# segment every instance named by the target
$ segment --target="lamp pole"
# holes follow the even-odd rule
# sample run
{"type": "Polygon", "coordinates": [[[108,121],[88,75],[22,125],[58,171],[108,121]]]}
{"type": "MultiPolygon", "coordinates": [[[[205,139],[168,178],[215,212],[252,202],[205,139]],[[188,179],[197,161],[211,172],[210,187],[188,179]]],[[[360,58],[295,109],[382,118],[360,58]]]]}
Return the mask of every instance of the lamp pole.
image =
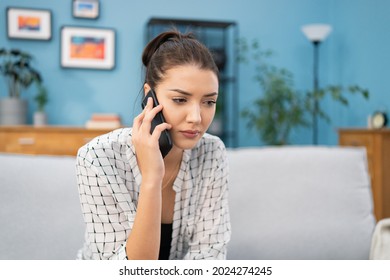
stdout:
{"type": "Polygon", "coordinates": [[[313,133],[312,137],[313,145],[318,145],[318,123],[319,103],[318,99],[319,83],[318,73],[319,69],[319,47],[321,42],[328,36],[332,29],[330,25],[324,24],[310,24],[308,25],[302,26],[302,31],[307,38],[313,43],[314,49],[313,74],[313,110],[312,114],[313,124],[313,133]]]}
{"type": "Polygon", "coordinates": [[[320,41],[313,41],[314,50],[313,71],[313,117],[313,144],[316,145],[318,144],[318,120],[319,104],[317,96],[319,87],[319,78],[318,80],[319,74],[318,76],[319,68],[319,49],[320,41]]]}

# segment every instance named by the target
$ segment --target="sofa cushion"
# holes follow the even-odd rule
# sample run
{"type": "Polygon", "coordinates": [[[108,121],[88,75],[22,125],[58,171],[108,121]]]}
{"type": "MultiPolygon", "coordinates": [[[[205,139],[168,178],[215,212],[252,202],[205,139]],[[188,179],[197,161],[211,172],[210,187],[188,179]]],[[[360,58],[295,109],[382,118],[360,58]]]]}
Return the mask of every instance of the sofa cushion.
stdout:
{"type": "Polygon", "coordinates": [[[75,157],[14,155],[0,154],[0,216],[1,220],[0,241],[0,259],[76,259],[77,251],[82,246],[85,228],[81,212],[77,188],[75,170],[75,157]]]}
{"type": "Polygon", "coordinates": [[[228,259],[368,259],[371,238],[375,223],[369,177],[365,150],[361,148],[321,147],[290,147],[260,148],[251,148],[227,151],[230,167],[230,191],[229,195],[232,226],[232,238],[228,251],[228,259]]]}

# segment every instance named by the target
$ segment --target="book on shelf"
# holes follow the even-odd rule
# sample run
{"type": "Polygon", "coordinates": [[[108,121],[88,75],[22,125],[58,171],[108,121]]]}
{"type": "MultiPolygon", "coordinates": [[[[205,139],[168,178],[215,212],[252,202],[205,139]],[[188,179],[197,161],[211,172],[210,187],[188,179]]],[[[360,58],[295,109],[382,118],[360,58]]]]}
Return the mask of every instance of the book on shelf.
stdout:
{"type": "Polygon", "coordinates": [[[91,120],[96,121],[119,121],[120,123],[120,116],[118,114],[104,113],[95,113],[91,115],[91,120]]]}
{"type": "Polygon", "coordinates": [[[118,128],[122,126],[120,117],[118,114],[108,113],[96,113],[92,114],[91,119],[86,122],[86,128],[89,129],[114,129],[118,128]]]}

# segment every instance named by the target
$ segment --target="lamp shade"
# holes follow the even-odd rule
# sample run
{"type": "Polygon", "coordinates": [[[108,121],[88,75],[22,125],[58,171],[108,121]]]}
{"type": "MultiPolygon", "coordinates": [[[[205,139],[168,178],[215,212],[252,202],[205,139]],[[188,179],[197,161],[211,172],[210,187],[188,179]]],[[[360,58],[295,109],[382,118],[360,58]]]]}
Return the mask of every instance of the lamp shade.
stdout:
{"type": "Polygon", "coordinates": [[[308,25],[302,26],[302,31],[309,40],[313,42],[320,42],[326,39],[326,38],[330,33],[332,31],[332,27],[330,25],[326,24],[310,24],[308,25]]]}

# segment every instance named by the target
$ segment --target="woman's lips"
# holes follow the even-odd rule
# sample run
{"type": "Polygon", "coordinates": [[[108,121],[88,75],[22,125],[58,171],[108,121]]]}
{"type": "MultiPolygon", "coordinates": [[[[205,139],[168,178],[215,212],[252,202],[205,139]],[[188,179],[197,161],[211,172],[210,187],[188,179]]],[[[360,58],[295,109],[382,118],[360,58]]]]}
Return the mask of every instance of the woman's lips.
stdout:
{"type": "Polygon", "coordinates": [[[184,130],[186,131],[181,131],[181,133],[187,138],[191,138],[189,139],[196,138],[200,133],[200,131],[194,130],[184,130]]]}

